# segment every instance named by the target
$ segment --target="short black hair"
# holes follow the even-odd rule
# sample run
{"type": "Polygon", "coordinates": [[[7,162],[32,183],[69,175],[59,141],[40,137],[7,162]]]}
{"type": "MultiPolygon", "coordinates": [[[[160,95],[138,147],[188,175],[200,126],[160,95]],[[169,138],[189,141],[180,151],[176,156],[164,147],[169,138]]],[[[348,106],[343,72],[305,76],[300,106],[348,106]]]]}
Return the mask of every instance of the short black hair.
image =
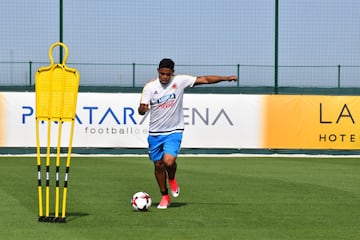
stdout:
{"type": "Polygon", "coordinates": [[[159,64],[159,68],[168,68],[172,70],[174,70],[174,66],[175,64],[173,60],[168,58],[165,58],[161,60],[159,64]]]}

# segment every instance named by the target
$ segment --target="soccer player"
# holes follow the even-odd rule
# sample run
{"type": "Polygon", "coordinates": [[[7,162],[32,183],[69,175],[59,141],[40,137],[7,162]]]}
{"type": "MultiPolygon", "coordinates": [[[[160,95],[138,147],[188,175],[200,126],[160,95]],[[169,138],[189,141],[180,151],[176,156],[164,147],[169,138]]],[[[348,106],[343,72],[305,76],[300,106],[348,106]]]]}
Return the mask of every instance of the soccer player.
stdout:
{"type": "Polygon", "coordinates": [[[171,59],[165,58],[160,61],[158,68],[158,77],[150,81],[144,86],[138,109],[139,114],[143,115],[149,111],[150,117],[148,141],[149,149],[149,158],[154,164],[154,172],[162,197],[160,202],[157,208],[162,209],[166,209],[170,204],[170,197],[168,193],[167,182],[167,178],[173,197],[178,197],[180,190],[175,177],[177,166],[176,161],[180,148],[184,127],[183,104],[183,95],[186,88],[202,84],[212,84],[224,81],[237,81],[237,76],[204,76],[174,75],[174,63],[171,59]]]}

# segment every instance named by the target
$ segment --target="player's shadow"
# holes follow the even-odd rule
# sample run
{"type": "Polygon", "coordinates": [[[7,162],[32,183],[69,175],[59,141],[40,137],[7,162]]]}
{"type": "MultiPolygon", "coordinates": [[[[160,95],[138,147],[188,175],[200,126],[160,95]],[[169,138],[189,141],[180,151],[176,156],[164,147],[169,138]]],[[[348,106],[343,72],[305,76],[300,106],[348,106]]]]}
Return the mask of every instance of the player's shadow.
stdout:
{"type": "MultiPolygon", "coordinates": [[[[175,208],[182,207],[187,205],[187,203],[183,202],[171,202],[170,206],[168,207],[171,208],[175,208]]],[[[153,203],[152,205],[153,207],[157,207],[159,203],[158,201],[157,203],[153,203]]]]}
{"type": "Polygon", "coordinates": [[[85,217],[90,215],[87,213],[73,212],[69,212],[71,213],[67,213],[66,222],[68,222],[78,219],[76,218],[80,218],[85,217]]]}

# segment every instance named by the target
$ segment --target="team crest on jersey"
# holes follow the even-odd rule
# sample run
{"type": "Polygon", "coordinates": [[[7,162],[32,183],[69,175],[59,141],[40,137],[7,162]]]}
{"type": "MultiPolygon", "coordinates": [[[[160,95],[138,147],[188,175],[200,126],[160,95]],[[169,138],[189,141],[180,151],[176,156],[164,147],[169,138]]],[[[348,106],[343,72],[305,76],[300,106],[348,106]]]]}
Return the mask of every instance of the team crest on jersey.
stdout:
{"type": "Polygon", "coordinates": [[[175,83],[172,85],[172,89],[177,89],[177,85],[175,83]]]}

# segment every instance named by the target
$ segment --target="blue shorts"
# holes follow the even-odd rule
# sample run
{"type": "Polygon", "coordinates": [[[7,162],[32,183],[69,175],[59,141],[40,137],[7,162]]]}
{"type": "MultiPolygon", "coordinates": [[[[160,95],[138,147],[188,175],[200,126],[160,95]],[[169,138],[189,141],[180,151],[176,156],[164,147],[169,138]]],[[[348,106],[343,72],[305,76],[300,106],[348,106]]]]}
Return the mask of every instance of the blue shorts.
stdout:
{"type": "Polygon", "coordinates": [[[177,132],[166,135],[158,135],[154,136],[150,135],[148,137],[149,150],[149,154],[150,160],[154,162],[162,159],[164,154],[165,153],[177,157],[180,149],[182,138],[182,132],[177,132]]]}

